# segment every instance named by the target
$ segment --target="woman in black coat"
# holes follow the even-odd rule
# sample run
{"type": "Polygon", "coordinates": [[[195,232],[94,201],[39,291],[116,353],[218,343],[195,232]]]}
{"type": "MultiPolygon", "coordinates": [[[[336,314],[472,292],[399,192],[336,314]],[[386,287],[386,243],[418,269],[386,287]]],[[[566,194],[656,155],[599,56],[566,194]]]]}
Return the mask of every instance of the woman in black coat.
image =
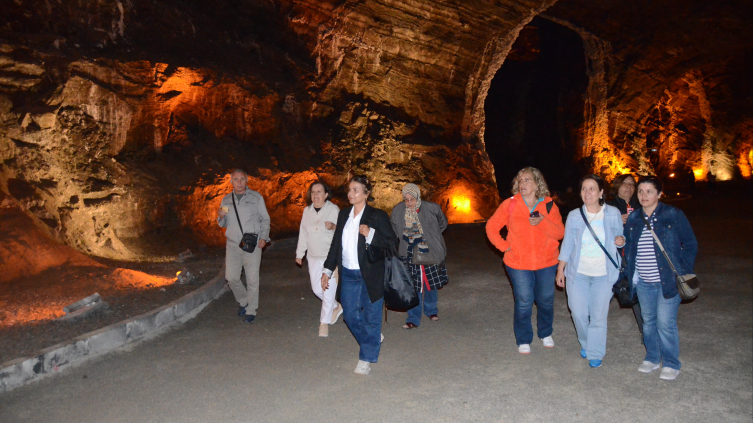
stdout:
{"type": "MultiPolygon", "coordinates": [[[[616,177],[612,183],[612,188],[611,193],[613,198],[605,203],[619,209],[621,214],[623,225],[627,222],[628,217],[634,210],[642,208],[636,194],[636,181],[632,174],[624,174],[616,177]]],[[[643,333],[643,321],[641,315],[640,303],[636,303],[632,308],[640,332],[643,333]]]]}
{"type": "Polygon", "coordinates": [[[324,267],[321,283],[325,291],[329,285],[329,279],[336,268],[340,269],[341,281],[337,288],[337,295],[343,308],[344,319],[360,347],[359,360],[354,373],[366,375],[370,373],[370,363],[377,363],[381,341],[381,323],[384,289],[384,260],[381,256],[374,262],[367,260],[367,248],[374,246],[382,250],[392,250],[397,240],[392,228],[388,215],[383,211],[367,205],[373,187],[366,176],[354,176],[348,185],[348,200],[352,206],[345,208],[339,212],[336,229],[324,267]]]}
{"type": "Polygon", "coordinates": [[[630,174],[624,174],[616,177],[612,183],[612,199],[607,201],[606,203],[619,209],[621,213],[623,225],[627,222],[627,218],[632,211],[641,207],[641,206],[636,195],[636,179],[630,174]]]}

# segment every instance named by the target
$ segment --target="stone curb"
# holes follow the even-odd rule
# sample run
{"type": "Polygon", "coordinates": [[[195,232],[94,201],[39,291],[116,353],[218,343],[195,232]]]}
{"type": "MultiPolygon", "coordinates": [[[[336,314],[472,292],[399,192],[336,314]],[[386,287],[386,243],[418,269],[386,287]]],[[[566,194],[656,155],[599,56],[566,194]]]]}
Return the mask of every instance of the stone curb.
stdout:
{"type": "Polygon", "coordinates": [[[138,316],[119,322],[42,350],[36,356],[16,359],[0,364],[0,393],[6,392],[60,372],[64,370],[137,341],[145,340],[192,318],[223,291],[225,283],[223,269],[220,273],[202,287],[166,305],[138,316]]]}

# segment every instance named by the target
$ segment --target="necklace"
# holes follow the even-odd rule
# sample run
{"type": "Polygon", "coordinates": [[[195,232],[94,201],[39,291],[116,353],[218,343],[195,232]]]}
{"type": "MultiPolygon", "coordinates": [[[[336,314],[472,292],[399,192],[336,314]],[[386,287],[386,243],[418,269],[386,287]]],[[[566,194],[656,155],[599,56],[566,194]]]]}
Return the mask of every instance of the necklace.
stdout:
{"type": "MultiPolygon", "coordinates": [[[[589,220],[588,221],[589,224],[594,221],[600,212],[601,214],[601,207],[600,210],[595,213],[593,217],[589,220]]],[[[588,214],[592,214],[588,210],[586,206],[586,211],[588,214]]]]}

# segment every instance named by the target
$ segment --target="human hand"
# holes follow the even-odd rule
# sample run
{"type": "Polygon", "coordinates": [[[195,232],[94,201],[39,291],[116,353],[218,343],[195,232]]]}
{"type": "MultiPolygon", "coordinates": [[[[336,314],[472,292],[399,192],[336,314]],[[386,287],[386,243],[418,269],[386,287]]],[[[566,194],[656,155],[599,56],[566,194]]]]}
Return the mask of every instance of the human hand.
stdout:
{"type": "Polygon", "coordinates": [[[564,271],[558,269],[556,276],[556,285],[561,288],[565,288],[565,280],[564,271]]]}
{"type": "Polygon", "coordinates": [[[543,216],[540,216],[536,217],[529,217],[529,220],[530,224],[534,226],[539,224],[544,218],[543,216]]]}
{"type": "Polygon", "coordinates": [[[625,223],[626,224],[628,218],[628,214],[625,214],[621,215],[622,221],[624,226],[625,223]]]}
{"type": "Polygon", "coordinates": [[[302,259],[300,258],[296,258],[295,261],[298,266],[302,266],[302,259]]]}
{"type": "Polygon", "coordinates": [[[329,285],[329,275],[328,277],[326,273],[323,273],[321,279],[321,283],[322,289],[326,291],[328,289],[329,285]]]}
{"type": "Polygon", "coordinates": [[[326,221],[325,224],[325,229],[330,230],[335,230],[336,228],[336,224],[328,221],[326,221]]]}
{"type": "Polygon", "coordinates": [[[265,240],[261,239],[259,239],[258,246],[260,248],[264,248],[267,244],[267,242],[265,240]]]}
{"type": "Polygon", "coordinates": [[[225,215],[227,215],[229,209],[225,205],[218,210],[218,217],[221,219],[225,217],[225,215]]]}
{"type": "Polygon", "coordinates": [[[615,245],[618,247],[623,247],[625,244],[625,240],[624,236],[619,236],[615,237],[615,245]]]}
{"type": "Polygon", "coordinates": [[[370,230],[369,226],[367,225],[361,224],[359,227],[359,233],[365,237],[368,237],[370,230]]]}

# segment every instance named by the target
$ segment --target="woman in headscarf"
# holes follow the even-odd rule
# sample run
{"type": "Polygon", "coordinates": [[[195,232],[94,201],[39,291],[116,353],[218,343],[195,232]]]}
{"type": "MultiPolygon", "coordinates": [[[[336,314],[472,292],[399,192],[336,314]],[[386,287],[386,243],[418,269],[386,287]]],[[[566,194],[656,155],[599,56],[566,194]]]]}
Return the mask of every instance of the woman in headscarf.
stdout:
{"type": "Polygon", "coordinates": [[[420,304],[409,311],[404,329],[411,329],[419,326],[422,312],[433,321],[439,320],[437,304],[438,300],[438,290],[447,283],[448,279],[445,264],[446,248],[442,233],[448,226],[447,219],[438,204],[421,199],[420,188],[415,184],[407,183],[402,191],[404,201],[394,207],[391,214],[391,223],[394,231],[400,239],[398,253],[405,264],[411,275],[414,286],[419,293],[420,304]]]}

